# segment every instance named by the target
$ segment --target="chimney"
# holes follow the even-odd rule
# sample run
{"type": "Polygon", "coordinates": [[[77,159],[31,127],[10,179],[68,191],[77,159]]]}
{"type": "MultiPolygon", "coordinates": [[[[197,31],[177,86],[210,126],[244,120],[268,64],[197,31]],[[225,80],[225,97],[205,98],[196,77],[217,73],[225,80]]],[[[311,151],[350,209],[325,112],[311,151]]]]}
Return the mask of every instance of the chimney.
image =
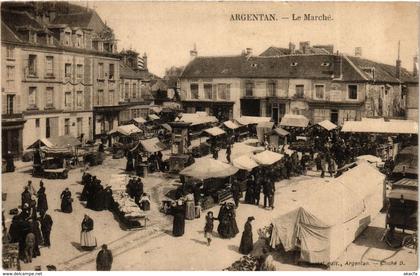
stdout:
{"type": "Polygon", "coordinates": [[[289,43],[289,48],[290,54],[294,54],[295,52],[295,46],[296,48],[295,44],[294,44],[290,42],[289,43]]]}
{"type": "Polygon", "coordinates": [[[362,47],[356,47],[355,49],[355,53],[354,53],[356,57],[362,57],[362,47]]]}
{"type": "Polygon", "coordinates": [[[414,56],[413,61],[413,76],[416,77],[418,76],[418,57],[416,56],[414,56]]]}
{"type": "Polygon", "coordinates": [[[196,58],[198,54],[197,50],[196,49],[196,45],[194,42],[194,49],[192,50],[190,50],[190,59],[192,60],[196,58]]]}
{"type": "Polygon", "coordinates": [[[252,51],[253,53],[252,48],[246,48],[246,49],[245,53],[247,57],[252,56],[252,51]]]}
{"type": "Polygon", "coordinates": [[[143,66],[144,70],[148,70],[147,56],[146,51],[143,55],[143,66]]]}
{"type": "Polygon", "coordinates": [[[401,76],[401,67],[400,52],[400,40],[398,43],[398,59],[396,61],[396,78],[398,78],[398,80],[401,76]]]}
{"type": "Polygon", "coordinates": [[[310,42],[308,41],[303,41],[305,42],[300,42],[299,45],[299,49],[303,54],[307,54],[309,50],[310,46],[310,42]]]}
{"type": "Polygon", "coordinates": [[[340,79],[342,76],[342,57],[339,53],[338,50],[337,52],[333,57],[333,78],[338,79],[340,79]]]}

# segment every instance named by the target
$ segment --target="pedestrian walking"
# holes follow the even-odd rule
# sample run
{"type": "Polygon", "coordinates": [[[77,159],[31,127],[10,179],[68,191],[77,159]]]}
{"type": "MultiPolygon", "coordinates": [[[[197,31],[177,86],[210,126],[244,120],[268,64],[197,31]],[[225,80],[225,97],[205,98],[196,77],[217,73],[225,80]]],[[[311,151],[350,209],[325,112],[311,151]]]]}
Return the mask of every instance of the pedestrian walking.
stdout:
{"type": "Polygon", "coordinates": [[[254,195],[255,205],[259,206],[261,192],[262,188],[263,178],[261,174],[258,174],[256,178],[255,184],[254,195]]]}
{"type": "Polygon", "coordinates": [[[42,212],[40,217],[41,227],[42,237],[43,235],[44,246],[50,247],[51,245],[50,238],[50,234],[52,229],[53,221],[50,215],[45,212],[42,212]]]}
{"type": "Polygon", "coordinates": [[[214,220],[217,220],[217,218],[215,218],[212,211],[209,211],[206,216],[205,219],[206,219],[206,223],[204,229],[204,234],[205,238],[207,241],[207,245],[210,246],[212,240],[213,234],[214,224],[214,220]]]}
{"type": "Polygon", "coordinates": [[[26,203],[29,207],[30,205],[32,200],[31,196],[31,192],[30,194],[29,189],[27,185],[26,187],[25,185],[24,190],[21,195],[21,208],[23,209],[26,203]]]}
{"type": "Polygon", "coordinates": [[[110,271],[112,267],[113,258],[112,253],[108,248],[106,244],[102,244],[102,249],[98,252],[96,260],[96,265],[97,271],[110,271]]]}
{"type": "Polygon", "coordinates": [[[8,151],[5,157],[6,161],[6,172],[13,172],[15,171],[14,158],[14,157],[11,151],[8,151]]]}
{"type": "Polygon", "coordinates": [[[29,180],[27,185],[29,193],[30,193],[31,197],[36,195],[36,191],[35,188],[34,188],[31,180],[29,180]]]}
{"type": "Polygon", "coordinates": [[[71,197],[71,193],[68,188],[64,188],[66,189],[61,193],[60,199],[61,197],[61,211],[64,213],[72,213],[72,203],[73,199],[71,197]]]}
{"type": "Polygon", "coordinates": [[[93,234],[94,224],[94,222],[86,213],[83,220],[81,224],[81,229],[80,244],[82,249],[87,250],[93,250],[97,245],[96,239],[93,234]]]}
{"type": "Polygon", "coordinates": [[[233,197],[235,203],[235,207],[238,208],[239,204],[239,201],[241,196],[241,192],[239,183],[235,177],[231,186],[231,189],[233,197]]]}
{"type": "Polygon", "coordinates": [[[48,204],[47,197],[45,191],[44,183],[43,183],[41,179],[40,184],[40,188],[37,193],[37,199],[38,197],[37,206],[36,210],[40,213],[46,212],[48,209],[48,204]]]}
{"type": "Polygon", "coordinates": [[[251,222],[256,219],[252,216],[250,217],[248,217],[247,221],[245,224],[244,229],[241,240],[240,244],[239,251],[241,254],[248,255],[253,249],[253,240],[252,227],[251,222]]]}
{"type": "Polygon", "coordinates": [[[184,235],[185,227],[185,205],[184,205],[182,200],[178,200],[178,201],[174,203],[171,210],[174,217],[173,222],[173,230],[172,232],[175,237],[183,236],[184,235]]]}

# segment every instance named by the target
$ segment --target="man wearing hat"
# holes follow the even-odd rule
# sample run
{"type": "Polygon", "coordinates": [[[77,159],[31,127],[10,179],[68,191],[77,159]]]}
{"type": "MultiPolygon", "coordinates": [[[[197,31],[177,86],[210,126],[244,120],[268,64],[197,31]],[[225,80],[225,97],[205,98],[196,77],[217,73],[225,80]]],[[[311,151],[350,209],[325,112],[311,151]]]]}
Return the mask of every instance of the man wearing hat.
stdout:
{"type": "Polygon", "coordinates": [[[103,243],[102,248],[98,253],[96,260],[97,271],[110,271],[112,266],[113,259],[112,252],[108,249],[106,244],[104,244],[103,243]]]}

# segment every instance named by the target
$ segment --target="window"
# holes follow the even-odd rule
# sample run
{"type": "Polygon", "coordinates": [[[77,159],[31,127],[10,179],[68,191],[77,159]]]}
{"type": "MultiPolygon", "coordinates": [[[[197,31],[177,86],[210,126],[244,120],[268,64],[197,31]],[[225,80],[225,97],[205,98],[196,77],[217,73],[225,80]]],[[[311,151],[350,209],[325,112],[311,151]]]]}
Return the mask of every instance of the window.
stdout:
{"type": "Polygon", "coordinates": [[[348,98],[353,100],[357,100],[357,85],[348,85],[348,98]]]}
{"type": "Polygon", "coordinates": [[[36,98],[37,96],[37,88],[35,87],[29,87],[28,104],[29,108],[36,108],[37,104],[36,98]]]}
{"type": "Polygon", "coordinates": [[[54,91],[53,87],[47,87],[46,90],[46,107],[49,108],[53,107],[54,91]]]}
{"type": "Polygon", "coordinates": [[[98,106],[102,106],[104,103],[104,91],[102,90],[98,90],[97,93],[97,100],[96,102],[98,106]]]}
{"type": "Polygon", "coordinates": [[[299,98],[304,98],[304,85],[297,85],[295,86],[296,90],[296,97],[299,98]]]}
{"type": "Polygon", "coordinates": [[[114,79],[115,69],[115,68],[114,64],[109,64],[109,79],[114,79]]]}
{"type": "Polygon", "coordinates": [[[315,84],[315,97],[319,99],[323,99],[324,97],[324,93],[325,87],[326,86],[322,85],[317,84],[316,86],[315,84]]]}
{"type": "Polygon", "coordinates": [[[227,100],[231,99],[230,98],[230,84],[218,84],[218,99],[227,100]]]}
{"type": "Polygon", "coordinates": [[[72,106],[72,93],[70,92],[65,92],[65,97],[64,101],[66,109],[67,108],[71,108],[72,106]]]}
{"type": "Polygon", "coordinates": [[[6,46],[6,55],[7,59],[14,59],[14,47],[12,46],[6,46]]]}
{"type": "Polygon", "coordinates": [[[252,82],[248,82],[246,83],[245,92],[245,96],[253,96],[253,94],[254,84],[252,82]]]}
{"type": "Polygon", "coordinates": [[[295,67],[299,64],[296,62],[292,62],[290,65],[290,66],[295,67]]]}
{"type": "Polygon", "coordinates": [[[77,64],[77,74],[76,72],[77,76],[76,74],[77,79],[81,80],[82,79],[83,79],[84,70],[83,69],[83,65],[81,64],[77,64]]]}
{"type": "Polygon", "coordinates": [[[64,135],[70,135],[70,119],[66,118],[65,120],[64,127],[64,135]]]}
{"type": "Polygon", "coordinates": [[[69,32],[65,32],[64,37],[64,44],[67,46],[69,46],[71,41],[71,33],[69,32]]]}
{"type": "Polygon", "coordinates": [[[83,91],[77,91],[76,94],[76,104],[78,108],[82,108],[83,106],[83,91]]]}
{"type": "Polygon", "coordinates": [[[125,99],[129,99],[130,98],[129,91],[129,83],[125,83],[125,87],[124,92],[125,92],[124,97],[125,99]]]}
{"type": "Polygon", "coordinates": [[[54,60],[53,56],[47,56],[46,59],[46,76],[49,76],[50,77],[54,75],[54,67],[53,69],[54,60]]]}
{"type": "Polygon", "coordinates": [[[40,119],[38,118],[36,119],[35,120],[35,127],[38,128],[40,127],[40,119]]]}
{"type": "Polygon", "coordinates": [[[46,138],[49,138],[51,133],[51,129],[50,118],[46,118],[46,138]]]}
{"type": "Polygon", "coordinates": [[[82,36],[81,34],[77,34],[76,37],[76,45],[77,47],[81,47],[82,45],[82,36]]]}
{"type": "Polygon", "coordinates": [[[206,99],[210,99],[211,101],[212,97],[212,84],[204,84],[204,98],[206,99]]]}
{"type": "Polygon", "coordinates": [[[137,98],[137,84],[135,83],[133,83],[132,88],[132,98],[137,98]]]}
{"type": "Polygon", "coordinates": [[[66,63],[65,66],[65,77],[71,77],[72,75],[72,71],[71,73],[72,67],[73,66],[69,63],[66,63]]]}
{"type": "Polygon", "coordinates": [[[198,84],[191,84],[190,87],[191,95],[191,99],[198,99],[199,97],[198,92],[199,94],[199,89],[198,84]]]}
{"type": "Polygon", "coordinates": [[[30,31],[29,34],[29,42],[32,43],[37,43],[37,34],[34,32],[30,31]]]}
{"type": "Polygon", "coordinates": [[[7,95],[7,108],[6,113],[9,114],[13,114],[14,112],[13,108],[14,106],[14,99],[15,95],[7,95]]]}
{"type": "Polygon", "coordinates": [[[81,134],[83,133],[83,118],[77,118],[77,135],[78,137],[82,135],[81,134]]]}
{"type": "Polygon", "coordinates": [[[28,72],[29,76],[36,76],[37,72],[37,56],[35,55],[29,55],[28,64],[28,72]]]}
{"type": "Polygon", "coordinates": [[[6,87],[7,91],[13,91],[14,89],[14,88],[15,68],[14,66],[7,66],[6,69],[6,87]]]}
{"type": "Polygon", "coordinates": [[[48,34],[47,33],[46,39],[47,45],[53,45],[53,36],[48,34]]]}
{"type": "Polygon", "coordinates": [[[104,79],[104,65],[103,63],[99,63],[98,66],[98,79],[104,79]]]}
{"type": "Polygon", "coordinates": [[[115,93],[114,90],[109,90],[108,94],[108,98],[109,102],[108,103],[109,105],[113,105],[114,103],[114,99],[115,95],[114,97],[115,93]]]}
{"type": "Polygon", "coordinates": [[[276,82],[272,81],[268,83],[268,90],[267,88],[268,95],[269,97],[273,97],[276,96],[276,82]]]}

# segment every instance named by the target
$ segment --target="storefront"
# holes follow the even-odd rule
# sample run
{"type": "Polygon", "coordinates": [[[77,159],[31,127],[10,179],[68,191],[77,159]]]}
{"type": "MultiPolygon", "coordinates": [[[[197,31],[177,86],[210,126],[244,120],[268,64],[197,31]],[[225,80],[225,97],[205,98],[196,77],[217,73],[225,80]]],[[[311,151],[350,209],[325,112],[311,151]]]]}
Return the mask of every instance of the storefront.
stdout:
{"type": "Polygon", "coordinates": [[[234,102],[230,101],[183,101],[182,103],[184,112],[189,113],[194,113],[199,111],[203,111],[207,113],[207,114],[211,116],[215,116],[220,122],[223,122],[232,119],[233,115],[233,106],[234,102]]]}
{"type": "Polygon", "coordinates": [[[23,151],[23,139],[22,133],[25,121],[21,114],[8,115],[4,114],[2,116],[2,154],[5,155],[9,151],[16,157],[21,155],[23,151]]]}
{"type": "Polygon", "coordinates": [[[120,106],[108,106],[94,107],[93,114],[93,134],[94,138],[100,138],[101,135],[110,132],[114,128],[118,126],[119,116],[121,111],[127,108],[124,104],[120,106]]]}

